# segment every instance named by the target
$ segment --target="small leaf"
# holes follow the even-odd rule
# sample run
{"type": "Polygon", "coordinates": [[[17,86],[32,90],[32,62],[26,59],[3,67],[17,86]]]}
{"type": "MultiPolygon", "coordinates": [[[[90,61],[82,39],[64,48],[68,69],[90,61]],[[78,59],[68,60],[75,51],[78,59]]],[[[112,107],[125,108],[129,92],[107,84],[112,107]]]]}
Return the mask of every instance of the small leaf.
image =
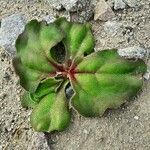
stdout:
{"type": "Polygon", "coordinates": [[[76,80],[72,81],[72,84],[76,93],[72,99],[72,104],[77,111],[81,114],[88,117],[91,116],[95,116],[102,115],[108,107],[109,108],[116,108],[118,107],[127,100],[133,97],[134,96],[136,96],[137,92],[141,89],[143,82],[141,77],[140,74],[142,75],[146,70],[146,66],[144,62],[141,60],[127,60],[122,58],[118,55],[116,50],[104,50],[106,51],[102,51],[94,53],[86,57],[77,67],[77,71],[75,75],[76,80]]]}
{"type": "Polygon", "coordinates": [[[49,132],[57,130],[57,131],[61,131],[68,127],[70,120],[70,114],[68,108],[66,99],[64,91],[64,89],[61,89],[58,94],[54,93],[50,93],[43,98],[42,99],[40,103],[34,109],[31,115],[31,123],[34,129],[37,131],[49,132]]]}
{"type": "Polygon", "coordinates": [[[61,19],[57,19],[55,22],[64,32],[66,36],[65,37],[63,40],[64,45],[65,45],[68,57],[72,59],[76,57],[84,57],[84,53],[88,54],[87,55],[93,52],[94,52],[94,44],[95,44],[93,35],[92,34],[90,26],[88,23],[84,24],[68,22],[65,18],[59,18],[61,19]]]}

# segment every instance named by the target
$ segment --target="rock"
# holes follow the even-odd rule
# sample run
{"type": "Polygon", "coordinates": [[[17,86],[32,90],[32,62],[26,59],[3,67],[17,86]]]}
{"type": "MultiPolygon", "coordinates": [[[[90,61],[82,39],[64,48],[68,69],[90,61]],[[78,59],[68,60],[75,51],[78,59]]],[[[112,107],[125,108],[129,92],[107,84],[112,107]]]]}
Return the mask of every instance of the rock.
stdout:
{"type": "Polygon", "coordinates": [[[114,8],[115,10],[124,9],[126,5],[123,1],[124,0],[114,0],[114,8]]]}
{"type": "Polygon", "coordinates": [[[84,134],[88,134],[88,132],[85,128],[83,131],[84,134]]]}
{"type": "Polygon", "coordinates": [[[149,80],[150,78],[150,66],[148,66],[147,71],[144,75],[145,76],[143,76],[145,80],[149,80]]]}
{"type": "Polygon", "coordinates": [[[130,47],[122,49],[118,49],[118,54],[122,57],[130,58],[134,58],[139,59],[137,58],[143,59],[147,59],[149,55],[149,54],[148,50],[145,49],[141,47],[136,46],[134,47],[130,47]]]}
{"type": "Polygon", "coordinates": [[[140,118],[138,116],[134,116],[134,119],[137,120],[140,118]]]}
{"type": "Polygon", "coordinates": [[[94,20],[99,20],[97,19],[104,21],[106,21],[114,17],[115,17],[115,15],[111,8],[104,0],[100,0],[97,4],[95,8],[94,20]]]}
{"type": "Polygon", "coordinates": [[[35,132],[32,136],[31,139],[31,143],[29,143],[27,150],[50,150],[50,149],[47,143],[44,133],[35,132]]]}
{"type": "Polygon", "coordinates": [[[0,36],[0,46],[2,46],[7,52],[8,53],[11,55],[15,55],[16,51],[15,44],[15,42],[19,34],[22,33],[25,27],[25,22],[26,24],[25,18],[20,14],[14,14],[12,15],[2,19],[1,21],[0,36]]]}
{"type": "Polygon", "coordinates": [[[136,0],[123,0],[125,4],[126,4],[130,7],[136,8],[138,6],[139,2],[136,0]]]}
{"type": "Polygon", "coordinates": [[[108,34],[112,36],[116,35],[120,30],[122,25],[123,24],[116,22],[118,21],[107,21],[104,25],[104,31],[108,34]]]}

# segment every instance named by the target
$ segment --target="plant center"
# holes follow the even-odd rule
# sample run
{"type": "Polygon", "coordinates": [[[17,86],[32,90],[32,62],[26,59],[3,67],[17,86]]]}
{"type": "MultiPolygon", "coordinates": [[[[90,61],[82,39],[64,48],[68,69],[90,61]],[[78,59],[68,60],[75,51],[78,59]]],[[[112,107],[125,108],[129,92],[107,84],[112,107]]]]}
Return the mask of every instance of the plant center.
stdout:
{"type": "Polygon", "coordinates": [[[59,65],[59,67],[57,64],[57,67],[55,66],[57,68],[56,75],[57,76],[63,76],[64,78],[68,78],[72,80],[75,80],[75,75],[76,71],[75,70],[76,66],[73,64],[71,60],[69,60],[67,64],[63,65],[59,65]]]}

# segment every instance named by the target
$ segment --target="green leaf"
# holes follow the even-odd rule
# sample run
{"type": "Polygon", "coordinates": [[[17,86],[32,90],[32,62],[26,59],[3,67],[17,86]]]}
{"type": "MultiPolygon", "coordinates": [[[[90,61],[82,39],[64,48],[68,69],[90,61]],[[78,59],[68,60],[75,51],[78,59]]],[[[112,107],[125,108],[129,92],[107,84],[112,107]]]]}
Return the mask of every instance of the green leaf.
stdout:
{"type": "Polygon", "coordinates": [[[57,94],[53,92],[54,93],[50,93],[44,97],[42,99],[39,104],[35,107],[31,115],[31,124],[36,131],[50,132],[53,131],[63,131],[69,125],[71,116],[69,111],[68,106],[66,99],[65,93],[63,87],[57,94]]]}
{"type": "Polygon", "coordinates": [[[41,22],[35,21],[37,20],[32,20],[26,25],[25,30],[18,38],[16,42],[17,53],[17,57],[13,60],[13,64],[17,74],[19,75],[21,84],[26,90],[31,92],[35,92],[36,89],[41,80],[45,79],[45,78],[50,76],[54,77],[56,73],[56,72],[60,66],[55,61],[52,57],[50,52],[51,48],[55,46],[57,44],[62,40],[64,36],[54,23],[47,25],[41,22]]]}
{"type": "Polygon", "coordinates": [[[59,18],[61,19],[57,19],[55,22],[58,26],[60,28],[63,30],[66,36],[65,37],[63,40],[63,42],[65,46],[67,55],[66,57],[73,59],[76,57],[83,57],[85,53],[85,55],[87,55],[93,52],[94,52],[94,48],[95,42],[93,35],[91,31],[91,28],[89,24],[88,23],[84,24],[69,22],[65,19],[67,18],[59,18]]]}
{"type": "Polygon", "coordinates": [[[143,82],[142,77],[141,75],[146,71],[146,67],[145,63],[141,60],[136,60],[138,61],[124,59],[119,56],[116,50],[104,50],[106,51],[102,51],[94,53],[86,57],[77,67],[75,77],[76,80],[72,81],[72,86],[74,87],[75,93],[74,97],[72,99],[72,104],[75,109],[81,114],[88,117],[91,116],[98,116],[103,114],[107,108],[116,108],[118,107],[127,100],[135,96],[142,87],[143,82]]]}

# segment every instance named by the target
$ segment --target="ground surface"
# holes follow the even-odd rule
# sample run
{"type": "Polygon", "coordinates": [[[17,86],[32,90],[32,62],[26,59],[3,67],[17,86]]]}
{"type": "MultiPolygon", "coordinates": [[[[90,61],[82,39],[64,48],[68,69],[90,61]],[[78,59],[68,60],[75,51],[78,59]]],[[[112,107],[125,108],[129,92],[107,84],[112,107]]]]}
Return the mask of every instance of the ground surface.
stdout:
{"type": "MultiPolygon", "coordinates": [[[[145,84],[141,93],[135,100],[127,103],[122,107],[116,110],[111,110],[106,112],[103,117],[99,118],[91,119],[80,117],[76,114],[73,115],[73,120],[69,128],[64,132],[51,135],[51,147],[55,150],[150,150],[150,83],[148,80],[145,84]]],[[[19,84],[18,79],[14,72],[11,62],[13,58],[6,54],[4,49],[0,48],[0,150],[29,150],[34,137],[34,132],[30,126],[29,119],[30,110],[26,110],[21,107],[20,100],[20,95],[22,94],[22,90],[19,84]]],[[[123,10],[115,11],[116,17],[112,20],[110,20],[111,23],[115,21],[115,27],[112,29],[106,29],[106,23],[101,21],[95,21],[91,20],[90,22],[92,26],[96,40],[96,50],[110,48],[123,48],[131,46],[143,46],[146,48],[150,48],[150,0],[142,0],[139,2],[140,6],[137,10],[129,8],[123,10]]],[[[29,3],[26,1],[18,1],[18,3],[11,1],[0,0],[0,19],[15,13],[20,12],[29,20],[33,18],[41,18],[46,15],[53,14],[66,14],[66,12],[57,12],[51,9],[49,5],[43,2],[37,1],[33,1],[29,3]]],[[[74,20],[78,20],[78,15],[75,15],[74,20]]],[[[47,149],[42,147],[39,150],[47,149]]],[[[38,149],[33,146],[33,149],[38,150],[38,149]]]]}

